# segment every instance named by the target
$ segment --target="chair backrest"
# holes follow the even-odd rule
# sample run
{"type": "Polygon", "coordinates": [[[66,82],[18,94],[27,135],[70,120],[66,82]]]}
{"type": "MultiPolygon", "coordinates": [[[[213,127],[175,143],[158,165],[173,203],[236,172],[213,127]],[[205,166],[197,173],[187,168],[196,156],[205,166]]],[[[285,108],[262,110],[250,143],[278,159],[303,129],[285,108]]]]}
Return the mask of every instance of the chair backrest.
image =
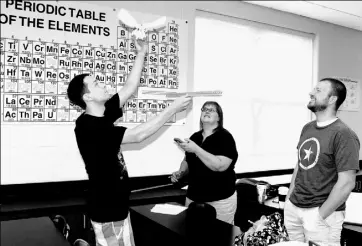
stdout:
{"type": "Polygon", "coordinates": [[[193,220],[199,220],[203,221],[208,220],[215,220],[216,218],[216,209],[211,205],[206,203],[192,202],[193,203],[189,204],[187,212],[187,216],[193,220]]]}
{"type": "Polygon", "coordinates": [[[73,246],[90,246],[90,244],[84,240],[82,239],[77,239],[73,244],[73,246]]]}
{"type": "Polygon", "coordinates": [[[241,179],[236,183],[237,201],[237,207],[236,212],[234,218],[234,224],[239,227],[243,231],[247,231],[251,225],[247,220],[255,221],[259,219],[263,215],[267,214],[271,214],[279,210],[275,208],[268,207],[262,204],[259,204],[258,200],[258,196],[256,186],[256,185],[261,182],[254,179],[250,179],[246,178],[245,179],[241,179]]]}
{"type": "Polygon", "coordinates": [[[188,207],[186,211],[186,220],[187,232],[189,236],[194,235],[203,235],[208,233],[211,226],[212,227],[214,226],[213,225],[216,220],[216,209],[211,205],[206,203],[192,202],[188,207]]]}
{"type": "Polygon", "coordinates": [[[66,219],[61,215],[56,215],[52,220],[55,226],[62,234],[67,240],[69,235],[70,229],[70,227],[66,221],[66,219]]]}

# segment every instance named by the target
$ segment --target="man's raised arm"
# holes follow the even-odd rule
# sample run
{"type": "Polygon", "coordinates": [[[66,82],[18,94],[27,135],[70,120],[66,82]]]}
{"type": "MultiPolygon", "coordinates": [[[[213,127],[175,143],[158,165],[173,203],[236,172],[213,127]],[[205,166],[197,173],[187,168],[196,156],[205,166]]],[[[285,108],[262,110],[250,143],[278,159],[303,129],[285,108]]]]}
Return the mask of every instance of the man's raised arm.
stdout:
{"type": "Polygon", "coordinates": [[[135,40],[135,43],[138,54],[137,55],[131,71],[123,88],[118,91],[119,99],[121,108],[124,104],[132,95],[137,89],[139,85],[142,70],[144,63],[144,59],[146,55],[148,50],[148,46],[147,42],[138,40],[135,40]]]}

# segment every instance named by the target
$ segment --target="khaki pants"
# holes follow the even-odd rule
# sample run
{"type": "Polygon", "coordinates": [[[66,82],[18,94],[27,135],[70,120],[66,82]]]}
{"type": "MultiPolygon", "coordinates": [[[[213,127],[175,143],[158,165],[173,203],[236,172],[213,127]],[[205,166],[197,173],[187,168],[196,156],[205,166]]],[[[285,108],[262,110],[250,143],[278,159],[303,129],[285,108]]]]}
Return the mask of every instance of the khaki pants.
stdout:
{"type": "Polygon", "coordinates": [[[319,213],[319,207],[309,208],[300,208],[292,204],[289,200],[285,202],[284,215],[284,221],[290,240],[293,241],[309,242],[310,240],[322,246],[340,246],[340,241],[342,226],[345,216],[345,211],[335,211],[329,216],[323,220],[319,213]]]}

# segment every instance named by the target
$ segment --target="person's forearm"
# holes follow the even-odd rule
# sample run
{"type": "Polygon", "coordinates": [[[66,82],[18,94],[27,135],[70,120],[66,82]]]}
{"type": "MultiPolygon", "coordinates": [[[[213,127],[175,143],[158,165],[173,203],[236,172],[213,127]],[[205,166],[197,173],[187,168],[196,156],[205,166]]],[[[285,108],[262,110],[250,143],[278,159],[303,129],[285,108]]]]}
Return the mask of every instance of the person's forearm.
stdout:
{"type": "Polygon", "coordinates": [[[137,126],[133,129],[131,129],[136,131],[135,135],[136,134],[138,137],[138,141],[140,142],[144,140],[153,134],[160,128],[164,125],[171,116],[176,113],[176,109],[171,105],[164,110],[157,116],[146,122],[137,126]]]}
{"type": "Polygon", "coordinates": [[[333,188],[327,199],[322,205],[319,209],[319,212],[322,218],[324,219],[328,217],[331,214],[342,204],[346,201],[349,195],[355,186],[355,182],[347,181],[348,182],[343,181],[341,182],[337,181],[337,182],[333,188]]]}
{"type": "Polygon", "coordinates": [[[142,52],[139,52],[136,58],[131,71],[124,86],[123,86],[121,90],[118,91],[119,96],[121,100],[120,104],[123,106],[124,102],[136,91],[139,85],[141,75],[144,63],[144,60],[146,53],[142,52]]]}
{"type": "Polygon", "coordinates": [[[198,145],[198,147],[195,153],[200,160],[210,169],[213,171],[222,171],[224,165],[221,159],[214,155],[204,150],[200,147],[198,145]]]}
{"type": "Polygon", "coordinates": [[[184,176],[188,174],[188,165],[186,161],[186,159],[185,157],[181,163],[179,170],[182,174],[181,176],[183,177],[184,176]]]}

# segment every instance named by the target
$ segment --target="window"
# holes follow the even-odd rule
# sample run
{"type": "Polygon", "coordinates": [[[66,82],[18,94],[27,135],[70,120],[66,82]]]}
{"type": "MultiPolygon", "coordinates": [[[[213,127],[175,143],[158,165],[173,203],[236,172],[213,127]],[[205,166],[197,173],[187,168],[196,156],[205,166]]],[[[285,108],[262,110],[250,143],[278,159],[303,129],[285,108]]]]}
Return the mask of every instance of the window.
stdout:
{"type": "Polygon", "coordinates": [[[195,21],[195,54],[194,91],[205,90],[223,90],[223,97],[203,98],[195,98],[193,114],[193,129],[198,130],[201,105],[207,100],[214,100],[219,102],[224,112],[224,127],[231,132],[235,139],[239,155],[235,170],[237,173],[295,168],[297,158],[297,146],[302,126],[311,120],[311,113],[306,107],[313,84],[313,35],[287,29],[240,19],[212,14],[199,11],[195,21]]]}

